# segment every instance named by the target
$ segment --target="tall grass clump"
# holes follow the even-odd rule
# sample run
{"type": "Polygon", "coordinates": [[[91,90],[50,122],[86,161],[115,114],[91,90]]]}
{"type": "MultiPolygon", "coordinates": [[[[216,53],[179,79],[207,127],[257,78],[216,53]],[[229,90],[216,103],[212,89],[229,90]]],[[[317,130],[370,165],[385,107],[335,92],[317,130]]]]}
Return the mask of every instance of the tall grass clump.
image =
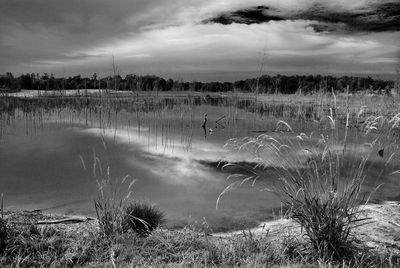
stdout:
{"type": "Polygon", "coordinates": [[[129,227],[134,231],[140,234],[147,234],[151,232],[162,224],[166,221],[165,217],[165,213],[156,206],[141,202],[133,202],[135,203],[128,204],[125,208],[125,212],[124,225],[125,229],[129,227]]]}
{"type": "Polygon", "coordinates": [[[123,233],[123,224],[125,216],[125,206],[129,200],[132,193],[132,187],[136,180],[131,180],[131,181],[124,192],[120,187],[126,183],[130,175],[126,175],[121,181],[117,178],[111,178],[110,173],[110,167],[107,167],[106,172],[104,172],[99,158],[94,154],[93,170],[93,174],[96,179],[98,191],[98,196],[94,201],[94,205],[101,233],[107,237],[111,237],[119,235],[123,233]]]}
{"type": "Polygon", "coordinates": [[[131,188],[134,181],[131,182],[128,187],[128,193],[123,197],[120,196],[119,185],[120,183],[122,185],[128,177],[126,177],[119,183],[117,179],[113,182],[108,175],[106,179],[97,180],[99,193],[97,198],[94,202],[95,209],[97,218],[98,219],[101,233],[107,236],[113,236],[121,234],[124,230],[123,229],[123,225],[125,217],[125,206],[131,194],[131,188]]]}
{"type": "MultiPolygon", "coordinates": [[[[354,228],[365,223],[365,219],[358,205],[368,202],[369,197],[363,194],[362,186],[368,171],[374,163],[373,156],[383,143],[383,138],[400,122],[394,118],[390,120],[379,117],[369,117],[357,126],[362,130],[353,135],[360,135],[356,140],[365,142],[358,146],[348,145],[348,126],[337,126],[331,109],[331,115],[326,118],[328,123],[318,135],[295,134],[289,124],[283,121],[278,122],[278,131],[270,135],[264,134],[254,137],[248,137],[240,139],[232,139],[227,142],[226,146],[237,151],[245,151],[254,157],[253,161],[257,163],[252,170],[247,168],[242,174],[233,174],[229,178],[237,178],[222,194],[241,185],[246,181],[269,180],[275,180],[275,186],[264,190],[272,191],[280,195],[283,203],[288,209],[288,215],[301,226],[304,237],[307,242],[307,251],[318,258],[327,261],[352,261],[363,252],[364,246],[353,234],[354,228]],[[385,131],[379,130],[388,125],[385,131]]],[[[387,166],[388,162],[395,156],[391,154],[382,168],[387,166]]]]}
{"type": "MultiPolygon", "coordinates": [[[[107,237],[114,238],[128,231],[129,228],[141,235],[148,234],[156,228],[165,222],[165,215],[163,211],[157,207],[146,203],[137,201],[132,198],[132,187],[137,180],[133,179],[129,182],[129,175],[125,176],[122,180],[112,178],[110,174],[110,167],[107,167],[106,172],[103,172],[101,162],[98,157],[94,154],[93,174],[97,179],[98,196],[94,201],[94,205],[100,229],[100,233],[107,237]]],[[[84,163],[83,159],[80,160],[84,163]]]]}

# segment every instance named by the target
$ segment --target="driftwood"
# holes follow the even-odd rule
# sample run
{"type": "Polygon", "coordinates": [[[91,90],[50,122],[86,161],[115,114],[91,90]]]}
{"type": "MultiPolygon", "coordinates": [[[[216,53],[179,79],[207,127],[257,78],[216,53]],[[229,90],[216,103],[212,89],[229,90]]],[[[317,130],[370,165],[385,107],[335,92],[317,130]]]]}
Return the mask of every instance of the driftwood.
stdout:
{"type": "Polygon", "coordinates": [[[66,224],[79,223],[86,222],[92,220],[94,220],[94,218],[86,217],[73,217],[69,218],[65,218],[56,220],[42,220],[37,222],[38,225],[51,224],[66,224]]]}
{"type": "Polygon", "coordinates": [[[389,223],[399,228],[400,228],[400,224],[397,223],[392,221],[389,221],[389,223]]]}

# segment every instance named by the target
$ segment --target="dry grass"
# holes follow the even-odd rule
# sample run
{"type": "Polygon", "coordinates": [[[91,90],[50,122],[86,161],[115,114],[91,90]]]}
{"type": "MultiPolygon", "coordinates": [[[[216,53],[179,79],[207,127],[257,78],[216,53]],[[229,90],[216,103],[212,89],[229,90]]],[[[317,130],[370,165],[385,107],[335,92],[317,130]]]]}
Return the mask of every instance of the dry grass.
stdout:
{"type": "Polygon", "coordinates": [[[160,267],[331,267],[336,268],[343,267],[398,267],[400,260],[399,256],[380,255],[369,252],[364,252],[349,261],[336,263],[322,259],[316,258],[304,251],[304,245],[298,242],[297,238],[289,235],[278,241],[273,240],[270,235],[256,236],[249,232],[223,239],[213,237],[188,228],[178,231],[156,230],[147,236],[126,233],[118,236],[111,240],[94,231],[90,234],[85,236],[61,231],[55,228],[33,226],[9,226],[10,233],[6,249],[0,256],[0,266],[5,267],[160,267]]]}

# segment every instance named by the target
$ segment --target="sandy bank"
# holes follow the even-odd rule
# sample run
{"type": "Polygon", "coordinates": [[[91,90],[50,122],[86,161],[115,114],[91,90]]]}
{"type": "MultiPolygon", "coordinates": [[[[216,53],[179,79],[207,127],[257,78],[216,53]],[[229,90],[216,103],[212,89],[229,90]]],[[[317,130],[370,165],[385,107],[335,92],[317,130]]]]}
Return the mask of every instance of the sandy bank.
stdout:
{"type": "MultiPolygon", "coordinates": [[[[361,206],[362,216],[366,218],[362,225],[355,228],[355,235],[369,247],[379,252],[392,252],[398,254],[400,253],[400,202],[396,201],[397,202],[386,202],[382,204],[370,204],[361,206]]],[[[216,233],[212,236],[224,239],[228,239],[234,236],[241,235],[246,235],[246,232],[250,231],[255,235],[261,236],[264,235],[270,236],[276,240],[281,240],[286,236],[294,237],[301,239],[302,235],[302,231],[299,225],[290,219],[280,219],[273,221],[263,222],[257,227],[244,232],[245,231],[239,231],[223,233],[216,233]]]]}

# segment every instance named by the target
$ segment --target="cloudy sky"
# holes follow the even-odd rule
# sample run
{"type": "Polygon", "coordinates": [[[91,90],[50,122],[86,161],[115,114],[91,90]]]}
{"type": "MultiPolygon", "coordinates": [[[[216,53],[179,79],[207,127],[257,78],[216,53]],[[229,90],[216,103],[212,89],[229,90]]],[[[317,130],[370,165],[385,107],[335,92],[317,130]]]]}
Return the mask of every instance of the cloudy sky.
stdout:
{"type": "Polygon", "coordinates": [[[104,75],[110,74],[113,54],[121,73],[153,74],[187,80],[232,80],[257,75],[263,62],[263,73],[285,73],[289,74],[322,73],[396,74],[399,65],[400,49],[400,2],[396,0],[240,0],[71,0],[0,0],[0,73],[10,71],[17,75],[26,72],[53,73],[57,76],[98,73],[104,75]]]}

